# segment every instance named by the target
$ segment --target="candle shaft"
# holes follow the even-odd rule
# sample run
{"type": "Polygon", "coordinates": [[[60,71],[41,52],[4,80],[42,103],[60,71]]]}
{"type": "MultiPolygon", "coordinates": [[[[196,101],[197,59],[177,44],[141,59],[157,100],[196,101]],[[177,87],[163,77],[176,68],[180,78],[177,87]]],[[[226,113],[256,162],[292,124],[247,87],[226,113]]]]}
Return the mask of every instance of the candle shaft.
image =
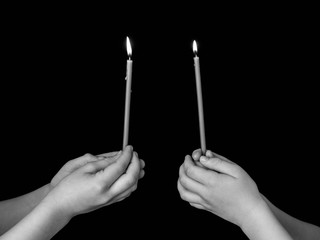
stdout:
{"type": "Polygon", "coordinates": [[[201,83],[200,68],[199,57],[195,55],[194,60],[195,73],[196,81],[197,95],[198,109],[199,121],[200,137],[202,154],[205,154],[206,152],[206,146],[205,131],[204,120],[203,109],[202,92],[201,83]]]}
{"type": "Polygon", "coordinates": [[[124,124],[123,143],[123,149],[128,145],[129,131],[129,125],[130,111],[131,93],[132,72],[132,60],[128,59],[130,60],[127,60],[126,82],[126,89],[125,108],[125,115],[124,124]]]}

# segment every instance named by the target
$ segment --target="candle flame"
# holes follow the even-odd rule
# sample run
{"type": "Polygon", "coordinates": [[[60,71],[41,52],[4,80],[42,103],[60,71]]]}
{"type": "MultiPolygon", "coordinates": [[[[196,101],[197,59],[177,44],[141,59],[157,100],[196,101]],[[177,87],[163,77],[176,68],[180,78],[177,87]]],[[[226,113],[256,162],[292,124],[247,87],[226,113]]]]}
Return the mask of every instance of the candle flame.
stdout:
{"type": "Polygon", "coordinates": [[[126,44],[128,56],[131,57],[132,53],[132,50],[129,38],[128,36],[126,39],[126,44]]]}
{"type": "Polygon", "coordinates": [[[197,48],[197,44],[195,40],[193,42],[193,51],[196,55],[198,50],[197,48]]]}

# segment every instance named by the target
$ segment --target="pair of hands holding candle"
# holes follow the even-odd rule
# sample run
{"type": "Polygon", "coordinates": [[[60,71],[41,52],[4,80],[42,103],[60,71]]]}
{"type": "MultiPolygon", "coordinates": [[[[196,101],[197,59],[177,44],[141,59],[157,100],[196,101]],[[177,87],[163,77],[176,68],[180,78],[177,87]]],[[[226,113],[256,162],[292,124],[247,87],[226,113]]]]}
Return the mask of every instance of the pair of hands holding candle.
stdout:
{"type": "Polygon", "coordinates": [[[0,239],[3,240],[37,240],[50,239],[71,220],[74,216],[92,211],[125,199],[137,188],[138,180],[144,176],[144,161],[139,159],[138,155],[131,146],[126,146],[123,151],[103,154],[95,156],[88,154],[67,162],[53,178],[50,183],[28,194],[12,199],[0,202],[0,239]]]}
{"type": "Polygon", "coordinates": [[[246,171],[238,165],[230,160],[211,151],[207,150],[205,155],[201,155],[203,150],[199,149],[194,151],[191,156],[187,155],[179,170],[179,177],[177,185],[181,198],[190,203],[190,205],[196,208],[208,211],[240,227],[245,235],[252,240],[289,240],[294,239],[315,240],[320,239],[320,228],[310,223],[304,222],[289,215],[276,207],[264,196],[260,193],[256,184],[246,171]]]}

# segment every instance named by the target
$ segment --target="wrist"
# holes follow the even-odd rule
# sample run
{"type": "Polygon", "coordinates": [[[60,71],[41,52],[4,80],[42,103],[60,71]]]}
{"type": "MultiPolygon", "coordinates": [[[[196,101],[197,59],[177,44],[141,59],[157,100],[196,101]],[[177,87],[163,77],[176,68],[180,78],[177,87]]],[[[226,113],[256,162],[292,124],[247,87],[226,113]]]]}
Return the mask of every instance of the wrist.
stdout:
{"type": "Polygon", "coordinates": [[[239,225],[243,232],[248,232],[258,224],[260,220],[267,218],[265,217],[269,215],[268,212],[269,210],[267,205],[265,201],[262,198],[261,200],[252,210],[251,208],[250,214],[249,212],[244,220],[243,218],[243,221],[241,225],[239,225]]]}
{"type": "Polygon", "coordinates": [[[43,195],[43,199],[48,195],[53,188],[52,184],[50,183],[47,184],[42,187],[44,188],[43,195]]]}
{"type": "Polygon", "coordinates": [[[58,200],[49,192],[45,198],[44,198],[40,204],[41,204],[43,208],[47,209],[48,213],[55,218],[61,219],[64,222],[69,222],[73,216],[72,215],[70,212],[65,209],[59,204],[59,200],[58,200]]]}
{"type": "Polygon", "coordinates": [[[265,200],[261,199],[254,209],[252,209],[243,223],[240,227],[245,234],[251,239],[257,239],[261,240],[268,239],[283,239],[287,240],[292,239],[288,233],[280,223],[274,215],[265,200]]]}

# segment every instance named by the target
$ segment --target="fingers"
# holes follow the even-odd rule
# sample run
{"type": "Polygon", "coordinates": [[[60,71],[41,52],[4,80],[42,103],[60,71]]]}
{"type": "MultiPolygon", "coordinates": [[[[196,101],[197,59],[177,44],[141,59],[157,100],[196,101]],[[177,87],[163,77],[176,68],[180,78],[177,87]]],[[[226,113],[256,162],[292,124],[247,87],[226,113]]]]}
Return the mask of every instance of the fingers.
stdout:
{"type": "Polygon", "coordinates": [[[139,174],[139,179],[143,178],[145,174],[145,171],[142,169],[139,174]]]}
{"type": "Polygon", "coordinates": [[[206,156],[210,158],[216,157],[215,156],[215,155],[211,150],[207,150],[206,152],[206,156]]]}
{"type": "Polygon", "coordinates": [[[121,176],[126,170],[132,158],[133,152],[133,150],[131,146],[126,146],[126,147],[116,161],[109,165],[109,167],[104,169],[104,170],[99,176],[102,181],[106,182],[107,187],[111,186],[113,182],[121,176]]]}
{"type": "Polygon", "coordinates": [[[139,179],[143,178],[145,174],[144,168],[145,166],[145,164],[144,160],[140,159],[140,170],[141,168],[139,175],[139,179]]]}
{"type": "Polygon", "coordinates": [[[121,151],[117,151],[106,153],[95,155],[99,158],[112,158],[120,156],[120,155],[122,151],[120,150],[121,151]]]}
{"type": "Polygon", "coordinates": [[[177,182],[177,186],[181,199],[182,199],[190,203],[197,203],[201,202],[201,197],[198,195],[189,191],[182,186],[180,181],[177,182]]]}
{"type": "Polygon", "coordinates": [[[201,157],[202,153],[201,149],[197,149],[193,151],[192,156],[193,160],[195,161],[199,161],[200,157],[201,157]]]}
{"type": "Polygon", "coordinates": [[[190,156],[187,155],[183,164],[184,174],[195,181],[196,181],[203,185],[207,185],[209,181],[215,181],[217,177],[218,177],[216,172],[208,170],[202,167],[196,166],[195,165],[190,156]]]}
{"type": "Polygon", "coordinates": [[[135,184],[128,189],[118,195],[115,196],[110,202],[112,203],[121,201],[130,196],[132,192],[134,192],[137,188],[137,183],[135,184]]]}
{"type": "Polygon", "coordinates": [[[71,172],[87,164],[88,163],[93,162],[99,160],[98,158],[91,154],[87,153],[82,156],[72,160],[67,163],[67,167],[69,172],[71,172]]]}
{"type": "MultiPolygon", "coordinates": [[[[202,150],[201,149],[197,149],[193,151],[192,156],[193,160],[195,161],[199,161],[201,156],[203,155],[202,152],[202,150]]],[[[207,150],[205,155],[208,157],[215,157],[215,152],[214,154],[211,150],[207,150]]]]}
{"type": "Polygon", "coordinates": [[[230,163],[234,163],[235,165],[235,163],[223,156],[213,152],[209,150],[208,150],[206,154],[206,156],[210,158],[215,158],[213,157],[219,158],[225,161],[230,163]]]}
{"type": "Polygon", "coordinates": [[[194,207],[202,210],[206,210],[206,208],[200,204],[192,203],[189,204],[194,207]]]}
{"type": "Polygon", "coordinates": [[[227,161],[217,157],[210,158],[203,156],[200,157],[200,162],[201,162],[203,166],[209,169],[225,174],[229,175],[233,177],[238,177],[239,170],[239,166],[229,161],[227,161]]]}
{"type": "Polygon", "coordinates": [[[138,159],[138,154],[134,151],[133,157],[129,166],[126,173],[121,176],[111,187],[109,190],[108,195],[112,198],[111,202],[118,202],[123,200],[128,197],[131,193],[137,189],[138,181],[139,179],[143,178],[145,173],[143,169],[145,165],[144,161],[138,159]]]}
{"type": "Polygon", "coordinates": [[[132,159],[125,174],[124,174],[111,186],[109,191],[111,195],[116,195],[122,192],[124,192],[128,189],[135,185],[139,178],[140,170],[140,161],[136,153],[134,153],[132,157],[132,159]]]}
{"type": "Polygon", "coordinates": [[[101,174],[100,170],[101,171],[105,169],[110,165],[114,163],[110,161],[107,160],[109,159],[101,159],[103,160],[98,160],[94,162],[88,163],[83,167],[84,171],[88,173],[92,173],[96,174],[97,173],[101,174]]]}
{"type": "Polygon", "coordinates": [[[140,159],[140,164],[142,170],[145,166],[145,164],[144,160],[140,159]]]}
{"type": "Polygon", "coordinates": [[[179,180],[178,180],[183,187],[189,191],[194,193],[201,194],[205,189],[203,184],[198,182],[191,178],[187,176],[184,164],[180,166],[179,173],[179,180]]]}

